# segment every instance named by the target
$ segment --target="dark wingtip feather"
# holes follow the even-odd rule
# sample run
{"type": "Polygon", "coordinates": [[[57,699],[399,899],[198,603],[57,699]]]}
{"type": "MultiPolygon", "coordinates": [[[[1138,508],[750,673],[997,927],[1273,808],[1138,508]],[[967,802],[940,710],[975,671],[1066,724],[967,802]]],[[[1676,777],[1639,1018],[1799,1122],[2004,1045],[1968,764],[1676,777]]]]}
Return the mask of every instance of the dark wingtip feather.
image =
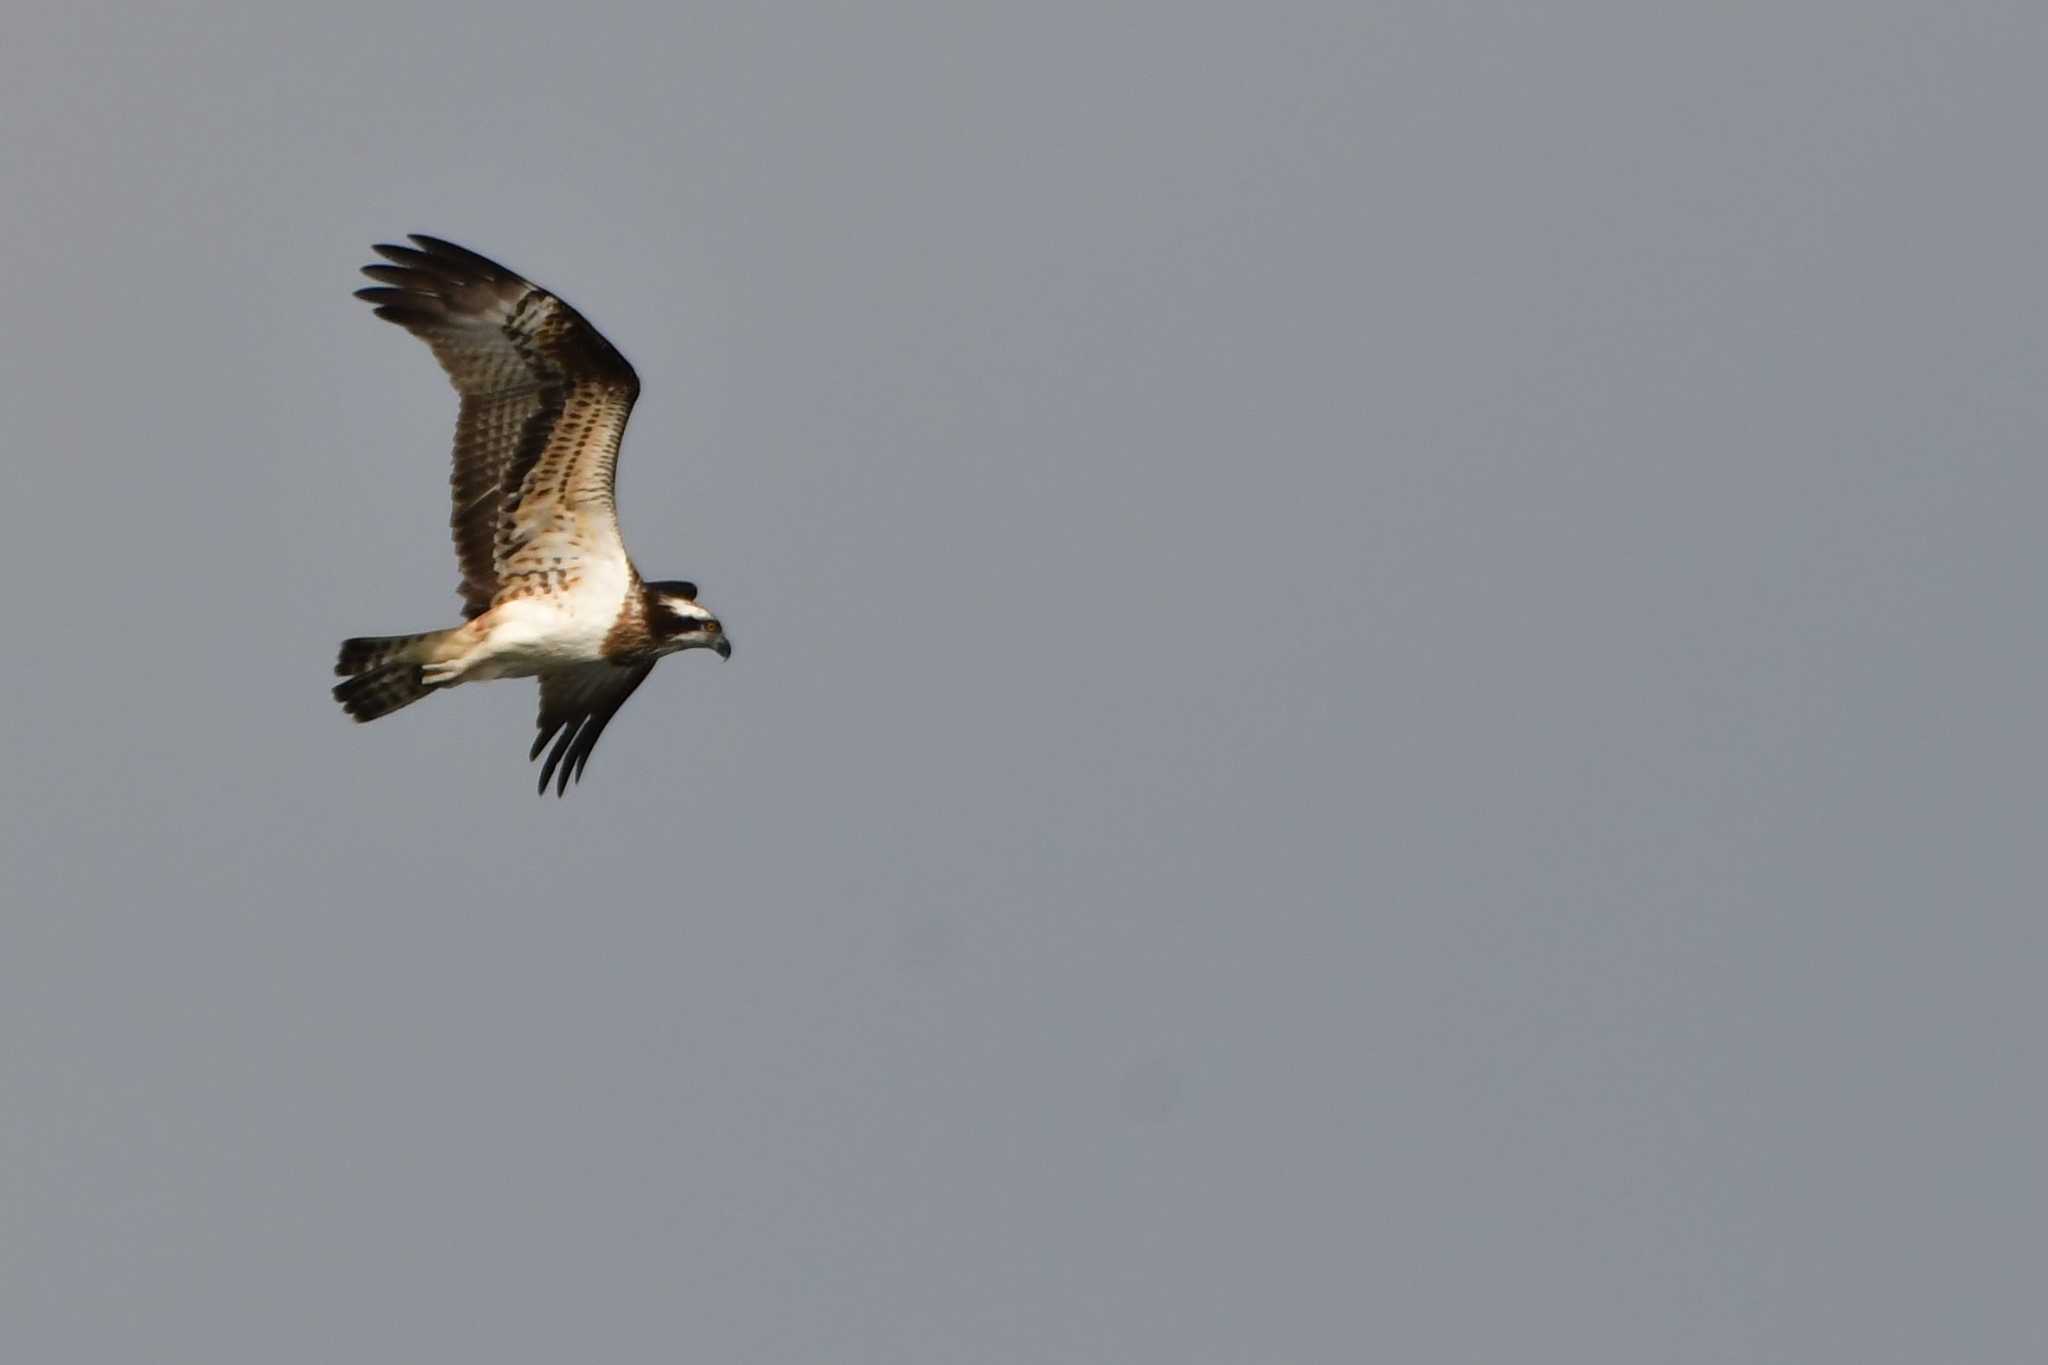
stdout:
{"type": "Polygon", "coordinates": [[[498,263],[473,251],[443,239],[424,234],[408,233],[408,238],[443,267],[455,267],[483,280],[498,280],[517,278],[516,274],[498,263]]]}
{"type": "Polygon", "coordinates": [[[430,293],[433,277],[423,270],[407,266],[371,264],[360,267],[360,273],[384,284],[402,287],[421,293],[430,293]]]}
{"type": "Polygon", "coordinates": [[[558,799],[565,796],[575,768],[575,754],[583,732],[589,728],[590,718],[585,716],[564,739],[561,754],[565,759],[557,774],[556,792],[558,799]]]}
{"type": "Polygon", "coordinates": [[[411,247],[388,244],[380,244],[373,247],[375,251],[397,266],[421,270],[430,273],[441,271],[445,268],[431,255],[411,247]]]}
{"type": "MultiPolygon", "coordinates": [[[[541,770],[537,790],[538,795],[545,795],[550,782],[587,717],[579,717],[564,727],[560,721],[537,740],[530,755],[530,761],[539,754],[541,747],[559,729],[561,733],[541,770]]],[[[563,786],[566,787],[568,774],[566,769],[562,769],[563,786]]]]}
{"type": "Polygon", "coordinates": [[[537,758],[543,749],[559,730],[561,726],[561,722],[556,722],[553,726],[545,727],[540,730],[529,752],[529,762],[537,758]]]}
{"type": "Polygon", "coordinates": [[[422,326],[447,322],[447,310],[444,302],[435,295],[384,286],[371,286],[354,291],[354,296],[371,304],[376,317],[406,327],[422,326]]]}
{"type": "Polygon", "coordinates": [[[389,285],[378,285],[359,288],[353,291],[354,297],[376,304],[399,304],[417,307],[431,306],[439,302],[434,294],[424,291],[393,287],[389,285]]]}
{"type": "Polygon", "coordinates": [[[613,718],[652,671],[652,663],[622,671],[596,691],[556,698],[552,707],[543,681],[543,709],[538,722],[541,731],[530,751],[529,760],[539,756],[542,748],[553,741],[536,788],[543,796],[552,780],[559,798],[572,782],[579,783],[593,751],[613,718]]]}
{"type": "Polygon", "coordinates": [[[367,288],[355,291],[355,296],[371,303],[375,317],[409,328],[420,328],[447,324],[450,315],[444,303],[435,296],[388,288],[367,288]]]}

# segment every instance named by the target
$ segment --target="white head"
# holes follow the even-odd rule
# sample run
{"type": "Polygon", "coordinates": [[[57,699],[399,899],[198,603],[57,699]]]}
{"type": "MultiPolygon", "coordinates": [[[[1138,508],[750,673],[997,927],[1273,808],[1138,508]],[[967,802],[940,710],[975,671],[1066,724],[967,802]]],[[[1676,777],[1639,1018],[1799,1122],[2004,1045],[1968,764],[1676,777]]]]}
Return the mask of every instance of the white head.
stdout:
{"type": "Polygon", "coordinates": [[[726,659],[731,656],[731,645],[715,615],[696,603],[696,585],[681,581],[646,583],[649,628],[663,653],[695,648],[710,648],[726,659]]]}

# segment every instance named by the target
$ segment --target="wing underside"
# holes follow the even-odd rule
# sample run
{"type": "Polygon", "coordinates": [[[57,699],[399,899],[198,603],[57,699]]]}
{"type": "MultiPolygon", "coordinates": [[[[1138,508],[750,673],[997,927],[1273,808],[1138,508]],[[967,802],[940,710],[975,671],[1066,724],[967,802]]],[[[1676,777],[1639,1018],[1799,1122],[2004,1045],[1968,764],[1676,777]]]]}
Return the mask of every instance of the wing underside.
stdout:
{"type": "Polygon", "coordinates": [[[357,291],[382,318],[404,327],[428,344],[461,397],[453,451],[451,524],[459,563],[465,615],[474,619],[507,591],[560,591],[587,577],[630,579],[613,500],[619,444],[639,386],[632,368],[612,345],[568,304],[494,261],[436,238],[413,234],[413,246],[377,245],[388,263],[363,267],[377,285],[357,291]]]}
{"type": "Polygon", "coordinates": [[[608,723],[652,671],[652,662],[628,666],[597,663],[550,671],[541,675],[538,732],[528,757],[535,760],[554,741],[539,775],[538,790],[543,796],[554,778],[558,797],[565,793],[572,780],[578,782],[593,750],[608,723]]]}

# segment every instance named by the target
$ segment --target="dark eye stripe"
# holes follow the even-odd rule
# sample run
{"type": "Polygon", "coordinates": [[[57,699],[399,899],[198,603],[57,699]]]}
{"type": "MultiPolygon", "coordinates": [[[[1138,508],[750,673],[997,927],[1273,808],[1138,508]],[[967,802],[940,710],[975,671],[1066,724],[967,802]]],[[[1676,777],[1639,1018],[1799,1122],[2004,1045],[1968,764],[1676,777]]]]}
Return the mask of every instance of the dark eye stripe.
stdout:
{"type": "Polygon", "coordinates": [[[684,616],[669,611],[658,628],[666,634],[672,635],[696,632],[706,629],[708,623],[697,618],[684,616]]]}

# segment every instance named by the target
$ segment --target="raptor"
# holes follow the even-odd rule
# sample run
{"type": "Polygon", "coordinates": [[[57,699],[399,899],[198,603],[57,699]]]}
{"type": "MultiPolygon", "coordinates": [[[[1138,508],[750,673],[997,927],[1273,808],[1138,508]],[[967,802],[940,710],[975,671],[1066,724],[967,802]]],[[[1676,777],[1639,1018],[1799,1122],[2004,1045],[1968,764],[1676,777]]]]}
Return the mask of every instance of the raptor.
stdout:
{"type": "Polygon", "coordinates": [[[356,291],[382,317],[426,342],[460,396],[453,455],[451,522],[461,577],[464,625],[418,634],[347,639],[340,647],[334,696],[356,721],[376,720],[441,690],[471,682],[526,677],[539,679],[538,731],[529,760],[548,750],[537,787],[544,796],[552,779],[559,797],[580,777],[602,732],[663,656],[703,648],[729,659],[732,643],[689,581],[644,581],[623,546],[615,504],[616,459],[640,382],[626,359],[584,317],[555,295],[481,255],[434,237],[411,234],[412,246],[376,245],[386,262],[362,268],[376,285],[356,291]]]}

